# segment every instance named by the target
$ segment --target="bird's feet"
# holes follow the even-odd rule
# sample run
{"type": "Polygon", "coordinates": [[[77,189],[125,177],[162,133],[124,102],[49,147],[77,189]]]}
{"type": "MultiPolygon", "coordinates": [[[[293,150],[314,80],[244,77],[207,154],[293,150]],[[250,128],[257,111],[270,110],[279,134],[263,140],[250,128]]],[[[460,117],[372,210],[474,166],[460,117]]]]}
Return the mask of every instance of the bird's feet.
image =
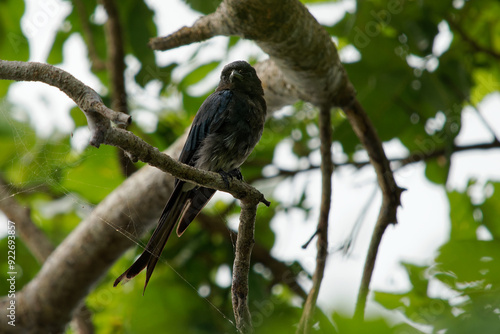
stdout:
{"type": "Polygon", "coordinates": [[[230,185],[229,180],[231,178],[235,178],[241,181],[243,178],[239,168],[237,168],[227,172],[221,170],[218,172],[221,176],[227,188],[229,188],[230,185]]]}

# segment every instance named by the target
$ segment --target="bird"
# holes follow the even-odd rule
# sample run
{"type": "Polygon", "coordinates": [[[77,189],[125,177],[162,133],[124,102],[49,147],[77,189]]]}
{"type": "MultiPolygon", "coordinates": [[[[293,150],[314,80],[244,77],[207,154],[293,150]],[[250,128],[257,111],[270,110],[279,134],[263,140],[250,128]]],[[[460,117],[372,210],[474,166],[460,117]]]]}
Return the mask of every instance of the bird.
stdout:
{"type": "MultiPolygon", "coordinates": [[[[229,187],[229,178],[234,177],[242,181],[242,177],[239,168],[250,154],[262,136],[266,117],[266,103],[264,97],[264,90],[255,70],[247,61],[239,60],[227,64],[222,70],[219,84],[213,93],[203,102],[194,118],[187,138],[179,158],[181,162],[200,169],[217,172],[221,175],[227,187],[229,187]]],[[[122,281],[126,282],[134,277],[147,267],[143,295],[166,243],[174,228],[177,224],[176,234],[180,237],[214,194],[216,190],[195,185],[186,181],[175,179],[174,184],[174,189],[159,219],[157,226],[144,250],[138,259],[121,275],[114,282],[114,288],[122,281]]]]}

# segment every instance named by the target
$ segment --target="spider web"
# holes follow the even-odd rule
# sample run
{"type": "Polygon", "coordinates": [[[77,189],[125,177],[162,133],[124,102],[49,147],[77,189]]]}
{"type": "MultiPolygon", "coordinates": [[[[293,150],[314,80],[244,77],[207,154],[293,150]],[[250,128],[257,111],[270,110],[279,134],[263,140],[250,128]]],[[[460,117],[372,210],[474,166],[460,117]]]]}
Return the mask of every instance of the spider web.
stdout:
{"type": "MultiPolygon", "coordinates": [[[[48,193],[52,198],[37,204],[35,209],[48,220],[58,214],[66,214],[73,211],[80,217],[82,221],[88,217],[96,206],[71,189],[64,185],[64,180],[68,180],[64,174],[66,170],[82,164],[94,158],[99,157],[99,152],[86,150],[79,154],[75,152],[74,144],[70,144],[67,140],[54,140],[54,135],[47,139],[39,138],[33,128],[15,119],[11,113],[12,106],[8,106],[6,102],[0,100],[0,117],[4,123],[3,128],[8,128],[11,133],[10,149],[5,150],[11,154],[0,171],[0,176],[7,184],[7,192],[0,198],[0,202],[10,198],[26,196],[39,192],[48,193]],[[14,182],[8,183],[13,176],[14,182]]],[[[193,283],[174,268],[166,259],[160,258],[175,274],[201,298],[234,327],[234,322],[206,297],[201,295],[193,283]]],[[[131,232],[120,226],[115,225],[104,217],[98,216],[100,220],[131,241],[142,249],[145,249],[145,244],[142,240],[140,234],[131,232]]],[[[99,191],[107,191],[112,192],[116,187],[106,186],[83,179],[70,179],[71,182],[99,191]]],[[[137,223],[131,213],[134,209],[133,204],[121,213],[128,217],[133,231],[138,230],[134,227],[137,223]]],[[[10,146],[5,143],[0,143],[0,151],[2,146],[10,146]]],[[[40,225],[39,219],[35,218],[36,224],[40,225]]],[[[0,235],[5,235],[6,231],[0,231],[0,235]]],[[[226,219],[223,215],[218,213],[221,218],[226,219]]],[[[120,173],[119,168],[113,173],[120,173]]],[[[2,224],[5,229],[7,224],[2,224]]]]}

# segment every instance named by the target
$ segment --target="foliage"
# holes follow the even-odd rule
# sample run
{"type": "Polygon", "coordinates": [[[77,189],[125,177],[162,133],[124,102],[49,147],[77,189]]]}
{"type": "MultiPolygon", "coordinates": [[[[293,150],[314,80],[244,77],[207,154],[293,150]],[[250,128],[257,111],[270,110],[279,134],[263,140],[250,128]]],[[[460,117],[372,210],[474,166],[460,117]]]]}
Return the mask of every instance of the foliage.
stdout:
{"type": "MultiPolygon", "coordinates": [[[[435,331],[446,329],[452,333],[470,333],[476,331],[483,333],[497,333],[499,328],[498,324],[500,305],[500,272],[498,264],[500,257],[500,244],[498,240],[497,225],[489,229],[482,218],[475,219],[472,213],[490,209],[493,202],[498,211],[498,192],[480,205],[471,205],[468,195],[450,191],[449,196],[451,208],[451,227],[450,240],[440,248],[434,264],[427,266],[419,266],[408,264],[404,264],[412,286],[411,290],[402,294],[376,292],[374,299],[388,309],[396,309],[402,312],[408,319],[420,324],[433,326],[435,331]],[[446,292],[444,297],[438,296],[429,296],[429,284],[438,284],[446,292]],[[493,240],[483,240],[478,237],[476,232],[478,228],[486,228],[493,240]]],[[[487,217],[498,217],[498,213],[494,214],[487,217]]],[[[494,184],[494,188],[498,189],[498,184],[494,184]]]]}
{"type": "MultiPolygon", "coordinates": [[[[500,5],[495,0],[469,1],[458,7],[459,1],[358,1],[355,12],[347,13],[341,21],[324,29],[337,38],[340,50],[354,46],[361,58],[344,65],[383,142],[398,139],[411,152],[429,153],[442,148],[445,154],[439,158],[426,160],[426,178],[445,189],[456,137],[461,130],[463,106],[477,106],[489,93],[500,91],[500,5]],[[454,36],[449,47],[439,54],[436,50],[436,35],[447,26],[454,36]],[[429,130],[429,122],[444,114],[443,126],[429,130]]],[[[395,310],[404,316],[406,322],[395,325],[387,320],[377,319],[361,323],[335,313],[331,316],[317,315],[316,333],[403,333],[419,333],[423,325],[435,332],[446,329],[448,333],[497,333],[499,328],[500,232],[500,184],[487,182],[483,188],[484,200],[478,204],[469,197],[468,190],[477,185],[472,180],[463,192],[448,191],[451,227],[450,238],[440,249],[433,262],[425,265],[403,264],[412,287],[405,293],[375,292],[375,301],[388,310],[395,310]],[[446,293],[442,296],[431,295],[429,286],[438,284],[446,293]],[[489,236],[487,240],[478,237],[478,229],[489,236]]],[[[98,333],[130,333],[153,332],[166,328],[173,333],[226,333],[233,332],[230,287],[221,281],[233,260],[233,248],[230,240],[217,233],[209,233],[195,223],[181,239],[172,238],[145,296],[138,294],[142,287],[142,276],[118,290],[112,288],[113,279],[132,262],[139,250],[131,250],[113,267],[86,300],[98,333]]],[[[21,115],[19,107],[3,102],[0,106],[0,176],[8,182],[11,192],[22,205],[31,209],[33,219],[55,244],[59,244],[87,213],[86,209],[98,204],[126,178],[120,174],[117,149],[110,147],[75,149],[71,133],[54,133],[48,138],[41,138],[21,115]]],[[[223,59],[201,64],[175,81],[170,74],[180,65],[159,66],[152,51],[145,47],[148,39],[157,35],[153,12],[144,1],[118,1],[125,52],[140,62],[140,69],[129,83],[141,88],[156,82],[160,87],[158,98],[182,97],[181,105],[159,111],[157,130],[150,132],[135,123],[130,130],[161,149],[168,147],[189,125],[198,107],[210,91],[195,97],[188,89],[220,69],[223,59]]],[[[251,182],[265,181],[270,193],[282,180],[294,178],[295,171],[265,173],[265,167],[276,166],[273,153],[280,143],[292,143],[292,154],[301,162],[300,169],[317,168],[314,158],[319,148],[316,109],[299,101],[291,112],[283,112],[268,121],[262,141],[248,160],[241,173],[251,182]]],[[[290,333],[300,317],[301,310],[292,291],[258,262],[251,272],[250,305],[257,333],[290,333]]],[[[46,62],[58,64],[64,60],[63,47],[71,35],[80,34],[87,44],[91,35],[99,58],[104,61],[109,51],[103,26],[94,19],[100,5],[93,1],[82,1],[90,30],[86,30],[77,10],[73,8],[55,37],[46,62]]],[[[0,57],[9,60],[27,60],[29,49],[19,23],[24,9],[16,0],[0,0],[0,57]]],[[[257,242],[268,250],[272,249],[276,238],[269,225],[275,214],[294,208],[310,214],[305,188],[292,205],[277,204],[265,212],[259,211],[257,242]]],[[[334,136],[351,163],[361,149],[358,141],[342,113],[338,111],[333,118],[334,136]]],[[[40,267],[21,243],[17,262],[24,264],[19,289],[35,276],[40,267]]],[[[228,221],[239,211],[232,204],[219,201],[206,211],[208,216],[228,221]]],[[[184,0],[191,8],[205,14],[214,11],[220,1],[184,0]]],[[[77,131],[87,124],[76,108],[69,111],[77,131]]],[[[105,70],[92,68],[102,85],[109,89],[109,73],[105,70]]],[[[6,97],[9,82],[0,81],[0,97],[6,97]]],[[[239,45],[240,39],[230,38],[226,53],[239,45]]],[[[146,109],[134,95],[128,101],[139,109],[146,109]]],[[[4,238],[0,244],[3,253],[7,245],[4,238]]],[[[2,278],[0,289],[8,291],[2,278]]]]}

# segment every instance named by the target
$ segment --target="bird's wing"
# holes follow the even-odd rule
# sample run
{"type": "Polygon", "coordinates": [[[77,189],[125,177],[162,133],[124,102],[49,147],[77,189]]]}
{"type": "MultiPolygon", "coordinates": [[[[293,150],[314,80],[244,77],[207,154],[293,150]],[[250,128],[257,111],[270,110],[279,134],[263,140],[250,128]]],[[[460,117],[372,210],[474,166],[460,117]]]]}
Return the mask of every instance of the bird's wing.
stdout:
{"type": "Polygon", "coordinates": [[[190,165],[194,165],[195,154],[199,148],[202,141],[212,132],[217,130],[224,118],[222,116],[225,112],[233,96],[233,92],[226,90],[215,92],[208,97],[201,106],[193,121],[191,128],[180,156],[179,161],[190,165]]]}
{"type": "Polygon", "coordinates": [[[195,218],[209,201],[216,191],[217,190],[203,187],[199,187],[199,188],[189,191],[188,198],[181,217],[178,224],[176,232],[178,236],[182,235],[189,225],[195,218]]]}
{"type": "MultiPolygon", "coordinates": [[[[217,131],[224,119],[224,115],[233,96],[233,92],[228,90],[224,90],[215,92],[208,97],[201,106],[193,121],[190,132],[180,156],[179,161],[187,164],[194,165],[196,157],[195,155],[200,146],[202,141],[212,132],[217,131]]],[[[177,230],[177,235],[181,236],[189,225],[208,202],[216,190],[202,187],[191,190],[187,196],[187,201],[181,216],[177,230]]]]}

